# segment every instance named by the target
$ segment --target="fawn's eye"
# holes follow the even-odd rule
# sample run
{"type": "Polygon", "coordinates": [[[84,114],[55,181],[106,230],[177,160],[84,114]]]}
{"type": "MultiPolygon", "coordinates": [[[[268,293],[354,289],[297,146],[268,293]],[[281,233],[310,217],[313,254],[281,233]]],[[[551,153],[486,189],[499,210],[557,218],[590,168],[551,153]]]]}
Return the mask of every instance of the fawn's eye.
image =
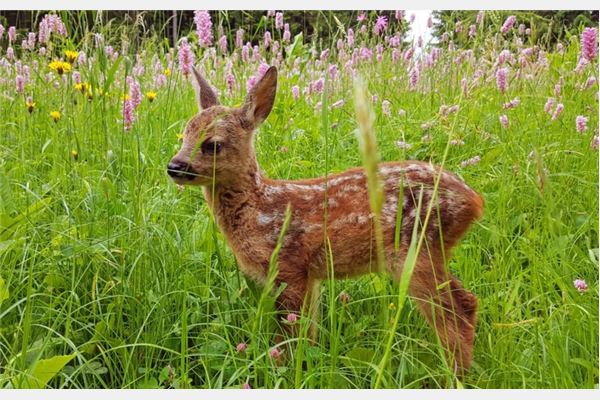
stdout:
{"type": "Polygon", "coordinates": [[[220,142],[208,140],[204,142],[203,142],[201,146],[201,150],[203,154],[218,154],[222,148],[222,144],[220,142]]]}

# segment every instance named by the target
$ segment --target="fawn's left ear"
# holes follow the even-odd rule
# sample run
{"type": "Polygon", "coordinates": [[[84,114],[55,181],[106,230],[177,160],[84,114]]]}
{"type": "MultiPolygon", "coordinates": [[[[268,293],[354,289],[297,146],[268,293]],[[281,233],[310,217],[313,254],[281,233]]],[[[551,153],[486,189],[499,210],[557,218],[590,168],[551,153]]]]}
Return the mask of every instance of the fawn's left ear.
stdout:
{"type": "Polygon", "coordinates": [[[219,102],[216,94],[208,83],[201,75],[195,67],[192,67],[194,77],[192,80],[192,84],[194,87],[196,95],[196,101],[200,110],[203,110],[219,104],[219,102]]]}
{"type": "Polygon", "coordinates": [[[248,94],[242,107],[242,110],[247,120],[254,129],[256,127],[268,117],[273,107],[275,99],[277,86],[277,67],[271,66],[267,71],[260,81],[255,84],[248,94]]]}

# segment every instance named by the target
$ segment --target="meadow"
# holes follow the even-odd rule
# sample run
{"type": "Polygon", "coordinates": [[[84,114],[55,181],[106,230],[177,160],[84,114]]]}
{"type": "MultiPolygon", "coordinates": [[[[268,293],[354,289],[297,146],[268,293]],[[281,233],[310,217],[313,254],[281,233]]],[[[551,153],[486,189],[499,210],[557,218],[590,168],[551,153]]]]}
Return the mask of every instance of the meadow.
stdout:
{"type": "Polygon", "coordinates": [[[400,12],[384,20],[375,12],[363,13],[347,27],[332,19],[329,41],[308,41],[301,32],[285,30],[286,14],[267,13],[253,32],[243,32],[200,11],[173,47],[158,32],[136,37],[140,22],[127,27],[100,20],[83,33],[76,12],[45,15],[36,26],[0,27],[0,388],[598,388],[598,75],[597,28],[583,26],[547,48],[533,42],[536,27],[487,12],[449,27],[438,43],[409,43],[397,32],[411,17],[400,12]],[[455,173],[485,197],[485,214],[456,248],[448,268],[480,299],[473,367],[463,379],[452,374],[437,338],[410,300],[399,305],[398,289],[388,277],[375,275],[323,283],[317,345],[310,345],[305,333],[276,345],[277,325],[296,324],[306,327],[307,318],[276,315],[269,294],[242,276],[198,188],[176,186],[166,174],[167,163],[179,149],[186,122],[197,112],[189,66],[196,65],[218,92],[223,105],[237,105],[271,64],[280,71],[274,111],[254,135],[257,158],[267,177],[285,179],[318,177],[361,165],[354,102],[354,81],[361,76],[367,86],[381,160],[430,160],[455,173]]]}

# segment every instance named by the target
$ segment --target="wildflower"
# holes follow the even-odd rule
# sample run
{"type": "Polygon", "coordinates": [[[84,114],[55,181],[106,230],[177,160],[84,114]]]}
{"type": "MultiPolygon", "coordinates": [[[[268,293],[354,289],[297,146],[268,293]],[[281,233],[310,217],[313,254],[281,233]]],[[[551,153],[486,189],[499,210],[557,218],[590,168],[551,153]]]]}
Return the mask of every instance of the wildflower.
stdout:
{"type": "Polygon", "coordinates": [[[464,168],[468,166],[473,166],[479,163],[481,159],[480,160],[480,156],[474,156],[474,157],[467,160],[462,161],[461,163],[461,167],[464,168]]]}
{"type": "Polygon", "coordinates": [[[341,108],[345,103],[346,102],[342,99],[333,103],[331,106],[332,109],[339,108],[341,108]]]}
{"type": "Polygon", "coordinates": [[[66,72],[70,72],[72,68],[70,64],[66,62],[57,60],[54,60],[56,61],[52,61],[49,65],[49,68],[54,71],[60,76],[61,76],[66,72]]]}
{"type": "Polygon", "coordinates": [[[282,39],[283,42],[286,43],[290,41],[291,37],[291,33],[289,29],[289,24],[287,23],[285,24],[284,25],[284,31],[282,39]]]}
{"type": "Polygon", "coordinates": [[[507,128],[509,124],[509,120],[507,115],[505,113],[503,116],[502,114],[499,118],[501,125],[505,128],[507,128]]]}
{"type": "Polygon", "coordinates": [[[81,76],[79,72],[80,71],[74,71],[72,77],[74,83],[77,84],[81,83],[81,76]]]}
{"type": "Polygon", "coordinates": [[[503,104],[503,109],[509,109],[517,107],[519,104],[520,106],[520,100],[519,98],[515,98],[509,102],[503,104]]]}
{"type": "Polygon", "coordinates": [[[125,131],[127,131],[131,130],[133,123],[135,119],[134,114],[134,107],[132,102],[131,99],[126,99],[123,104],[123,122],[125,131]]]}
{"type": "Polygon", "coordinates": [[[274,10],[268,10],[267,12],[267,16],[270,17],[274,17],[276,15],[276,11],[274,10]]]}
{"type": "Polygon", "coordinates": [[[75,149],[71,149],[70,154],[74,159],[74,160],[78,160],[78,153],[75,149]]]}
{"type": "Polygon", "coordinates": [[[146,97],[149,102],[153,102],[156,98],[157,97],[157,93],[152,91],[148,91],[147,93],[146,91],[146,97]]]}
{"type": "Polygon", "coordinates": [[[240,342],[236,347],[236,351],[239,353],[244,353],[247,348],[247,344],[244,342],[240,342]]]}
{"type": "Polygon", "coordinates": [[[588,118],[580,115],[576,117],[576,129],[578,133],[582,133],[586,131],[587,130],[587,126],[588,118]]]}
{"type": "Polygon", "coordinates": [[[1,23],[0,25],[0,40],[1,40],[5,30],[4,26],[1,23]]]}
{"type": "Polygon", "coordinates": [[[585,86],[586,89],[588,89],[592,87],[596,82],[596,78],[594,76],[590,76],[587,80],[585,86]]]}
{"type": "Polygon", "coordinates": [[[564,106],[562,103],[558,103],[556,108],[553,114],[552,115],[551,120],[555,120],[558,119],[564,108],[564,106]]]}
{"type": "Polygon", "coordinates": [[[416,16],[416,14],[415,13],[411,13],[410,18],[409,16],[409,20],[411,24],[414,23],[416,16]]]}
{"type": "Polygon", "coordinates": [[[187,39],[183,39],[179,47],[178,53],[179,67],[180,71],[187,77],[191,72],[195,59],[195,55],[192,51],[187,39]]]}
{"type": "Polygon", "coordinates": [[[476,23],[478,24],[482,24],[484,19],[485,11],[482,10],[478,12],[476,19],[476,23]]]}
{"type": "Polygon", "coordinates": [[[356,22],[361,22],[365,21],[367,17],[365,12],[363,12],[358,15],[356,20],[358,21],[356,22]]]}
{"type": "Polygon", "coordinates": [[[387,17],[385,16],[378,16],[374,27],[374,30],[377,35],[380,35],[385,30],[386,30],[388,24],[387,17]]]}
{"type": "Polygon", "coordinates": [[[597,37],[597,33],[596,29],[592,27],[589,27],[584,29],[581,35],[581,49],[583,57],[590,61],[592,61],[597,55],[598,50],[597,37]]]}
{"type": "Polygon", "coordinates": [[[549,114],[550,114],[556,102],[555,99],[550,97],[549,99],[548,97],[546,104],[545,102],[544,111],[549,114]]]}
{"type": "Polygon", "coordinates": [[[411,90],[415,90],[418,82],[419,76],[419,72],[417,68],[415,67],[414,66],[410,72],[410,88],[411,90]]]}
{"type": "Polygon", "coordinates": [[[184,134],[182,133],[176,133],[176,137],[178,140],[182,140],[184,136],[184,134]]]}
{"type": "Polygon", "coordinates": [[[330,49],[328,48],[324,50],[323,50],[320,55],[319,59],[323,62],[326,61],[329,56],[330,52],[330,49]]]}
{"type": "Polygon", "coordinates": [[[347,32],[347,43],[350,48],[352,48],[354,44],[354,33],[353,29],[349,28],[347,32]]]}
{"type": "Polygon", "coordinates": [[[299,87],[296,85],[291,88],[294,100],[298,100],[299,96],[299,87]]]}
{"type": "Polygon", "coordinates": [[[561,84],[559,83],[557,84],[556,84],[554,89],[554,93],[556,97],[560,97],[561,91],[561,84]]]}
{"type": "Polygon", "coordinates": [[[35,108],[35,104],[37,103],[33,102],[33,101],[31,97],[27,97],[25,104],[29,113],[31,114],[34,110],[35,108]]]}
{"type": "Polygon", "coordinates": [[[413,147],[412,146],[411,144],[400,140],[395,142],[396,146],[403,150],[409,150],[413,147]]]}
{"type": "Polygon", "coordinates": [[[212,24],[210,14],[205,10],[196,10],[194,13],[194,20],[196,24],[197,32],[198,37],[200,46],[205,48],[211,46],[213,38],[212,29],[212,24]]]}
{"type": "Polygon", "coordinates": [[[426,26],[428,27],[426,28],[432,28],[433,26],[433,20],[431,15],[430,15],[427,20],[426,26]]]}
{"type": "Polygon", "coordinates": [[[398,115],[402,117],[406,116],[406,111],[403,109],[399,109],[398,114],[398,115]]]}
{"type": "Polygon", "coordinates": [[[272,39],[270,31],[266,31],[264,35],[263,43],[265,48],[268,48],[270,45],[272,41],[272,39]]]}
{"type": "Polygon", "coordinates": [[[339,295],[338,297],[340,302],[344,304],[345,304],[349,303],[350,299],[349,293],[348,295],[345,291],[342,291],[339,295]]]}
{"type": "Polygon", "coordinates": [[[50,116],[53,120],[55,123],[59,121],[60,120],[62,115],[61,114],[59,111],[52,111],[51,113],[50,111],[50,116]]]}
{"type": "Polygon", "coordinates": [[[457,139],[453,139],[450,141],[450,145],[453,146],[464,146],[465,142],[463,140],[457,139]]]}
{"type": "Polygon", "coordinates": [[[273,359],[277,359],[281,356],[281,352],[276,348],[272,348],[270,352],[270,357],[273,359]]]}
{"type": "Polygon", "coordinates": [[[389,117],[391,115],[391,111],[390,109],[391,103],[387,100],[383,100],[382,105],[382,111],[384,115],[389,117]]]}
{"type": "Polygon", "coordinates": [[[392,311],[396,309],[396,306],[393,302],[388,305],[388,309],[392,311]]]}
{"type": "Polygon", "coordinates": [[[472,38],[476,36],[476,31],[477,29],[475,24],[473,24],[469,26],[469,30],[468,34],[469,38],[472,38]]]}
{"type": "Polygon", "coordinates": [[[64,53],[67,60],[70,64],[73,64],[77,59],[79,55],[77,52],[69,50],[65,50],[64,53]]]}
{"type": "Polygon", "coordinates": [[[246,383],[243,383],[242,388],[245,389],[251,389],[251,387],[249,383],[248,382],[244,382],[246,383]]]}
{"type": "Polygon", "coordinates": [[[15,79],[16,81],[16,87],[17,91],[19,94],[23,93],[25,81],[25,78],[21,75],[17,75],[15,79]]]}
{"type": "Polygon", "coordinates": [[[136,108],[141,104],[142,100],[142,93],[140,87],[139,82],[132,77],[130,75],[126,80],[130,88],[129,95],[129,97],[131,100],[133,107],[136,108]]]}
{"type": "Polygon", "coordinates": [[[287,322],[291,324],[297,322],[298,318],[298,316],[294,313],[289,313],[287,316],[287,322]]]}
{"type": "Polygon", "coordinates": [[[9,44],[15,41],[16,41],[16,27],[14,26],[10,26],[8,30],[8,32],[9,44]]]}
{"type": "Polygon", "coordinates": [[[395,12],[395,16],[396,20],[401,21],[404,17],[405,11],[403,10],[396,10],[395,12]]]}
{"type": "Polygon", "coordinates": [[[247,92],[249,92],[254,86],[257,82],[258,81],[256,77],[254,76],[252,76],[247,80],[246,85],[247,92]]]}
{"type": "Polygon", "coordinates": [[[277,12],[275,16],[275,27],[277,30],[281,30],[283,27],[283,13],[281,12],[277,12]]]}
{"type": "Polygon", "coordinates": [[[599,136],[595,134],[592,140],[591,145],[592,149],[597,150],[598,150],[599,146],[599,136]]]}
{"type": "Polygon", "coordinates": [[[90,89],[90,85],[86,83],[81,82],[76,84],[75,85],[75,89],[79,91],[83,94],[87,93],[90,89]]]}
{"type": "Polygon", "coordinates": [[[575,288],[581,293],[583,293],[587,291],[588,290],[588,286],[585,280],[580,279],[576,279],[573,283],[575,288]]]}
{"type": "Polygon", "coordinates": [[[506,34],[513,26],[516,21],[516,17],[512,15],[505,20],[505,21],[501,28],[501,32],[502,34],[506,34]]]}
{"type": "Polygon", "coordinates": [[[501,93],[502,93],[506,92],[507,88],[507,80],[508,70],[505,68],[499,68],[496,73],[496,82],[497,86],[501,93]]]}

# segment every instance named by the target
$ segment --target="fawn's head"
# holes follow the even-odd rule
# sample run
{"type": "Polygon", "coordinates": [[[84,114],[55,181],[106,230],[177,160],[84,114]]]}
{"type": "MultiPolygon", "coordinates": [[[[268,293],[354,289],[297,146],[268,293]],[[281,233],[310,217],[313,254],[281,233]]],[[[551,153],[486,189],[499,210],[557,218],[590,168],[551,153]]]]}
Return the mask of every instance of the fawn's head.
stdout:
{"type": "Polygon", "coordinates": [[[196,93],[199,113],[188,121],[184,134],[182,147],[169,163],[166,171],[176,183],[191,185],[229,185],[256,173],[257,167],[252,141],[252,132],[270,113],[274,103],[277,85],[277,72],[275,67],[270,67],[260,81],[251,89],[242,105],[236,108],[222,106],[211,87],[194,67],[192,80],[196,93]]]}

